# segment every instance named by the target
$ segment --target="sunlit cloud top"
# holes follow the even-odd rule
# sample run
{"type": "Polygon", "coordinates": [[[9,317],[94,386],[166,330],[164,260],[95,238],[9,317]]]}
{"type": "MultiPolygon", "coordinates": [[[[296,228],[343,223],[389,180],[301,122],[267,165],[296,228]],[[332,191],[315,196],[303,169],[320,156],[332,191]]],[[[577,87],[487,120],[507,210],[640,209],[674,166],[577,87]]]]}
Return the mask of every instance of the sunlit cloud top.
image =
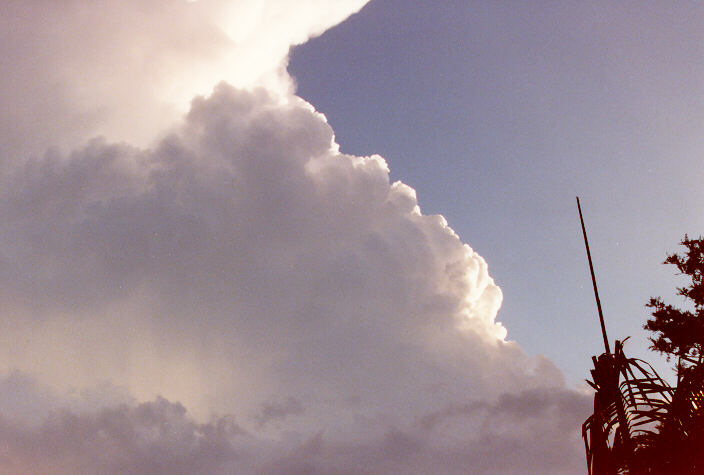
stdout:
{"type": "Polygon", "coordinates": [[[272,0],[253,2],[238,0],[201,0],[194,2],[175,0],[80,1],[48,2],[37,0],[11,0],[4,4],[0,27],[0,54],[3,58],[3,73],[0,77],[0,108],[5,111],[0,119],[0,153],[11,154],[26,152],[40,153],[49,145],[71,146],[95,134],[102,134],[113,140],[126,140],[145,145],[183,114],[194,96],[206,94],[221,80],[239,87],[263,86],[282,93],[292,88],[291,80],[285,71],[286,59],[290,47],[322,32],[362,7],[366,0],[325,1],[319,0],[296,1],[272,0]]]}

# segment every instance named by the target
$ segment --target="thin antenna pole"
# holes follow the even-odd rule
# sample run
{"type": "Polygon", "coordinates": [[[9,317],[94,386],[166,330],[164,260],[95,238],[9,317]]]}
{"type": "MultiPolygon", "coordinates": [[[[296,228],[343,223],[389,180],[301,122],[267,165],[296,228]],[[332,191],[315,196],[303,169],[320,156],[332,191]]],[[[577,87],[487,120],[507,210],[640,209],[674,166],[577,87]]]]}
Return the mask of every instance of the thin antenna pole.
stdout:
{"type": "Polygon", "coordinates": [[[585,227],[580,204],[579,197],[576,197],[581,225],[585,244],[594,292],[600,321],[602,334],[606,352],[610,354],[610,348],[607,336],[603,314],[598,292],[592,260],[585,227]]]}

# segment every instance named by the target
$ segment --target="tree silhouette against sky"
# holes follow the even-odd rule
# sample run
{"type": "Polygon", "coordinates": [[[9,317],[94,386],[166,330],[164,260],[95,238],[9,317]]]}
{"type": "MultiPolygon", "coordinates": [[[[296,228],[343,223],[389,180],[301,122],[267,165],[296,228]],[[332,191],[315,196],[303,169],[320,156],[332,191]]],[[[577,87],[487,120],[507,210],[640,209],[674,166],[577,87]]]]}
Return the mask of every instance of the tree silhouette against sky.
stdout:
{"type": "Polygon", "coordinates": [[[616,341],[613,354],[606,346],[606,352],[593,359],[592,381],[587,382],[595,389],[594,412],[584,423],[583,429],[589,474],[637,473],[660,474],[701,473],[704,469],[704,367],[702,354],[704,347],[704,238],[690,239],[686,234],[680,244],[687,248],[684,254],[668,254],[664,264],[674,264],[680,273],[690,278],[692,282],[687,286],[678,288],[678,294],[684,297],[690,308],[683,309],[667,304],[659,297],[650,299],[646,306],[652,309],[652,316],[643,327],[653,333],[651,349],[664,354],[669,359],[676,357],[677,384],[673,387],[663,380],[646,361],[626,357],[623,348],[623,341],[616,341]]]}

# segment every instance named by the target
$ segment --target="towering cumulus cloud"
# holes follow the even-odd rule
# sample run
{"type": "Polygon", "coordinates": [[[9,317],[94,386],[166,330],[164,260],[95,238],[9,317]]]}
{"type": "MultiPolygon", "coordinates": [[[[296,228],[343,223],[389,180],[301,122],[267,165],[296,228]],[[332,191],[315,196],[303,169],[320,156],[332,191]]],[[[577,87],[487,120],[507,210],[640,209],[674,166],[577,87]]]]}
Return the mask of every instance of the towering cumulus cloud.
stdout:
{"type": "Polygon", "coordinates": [[[381,156],[355,157],[340,152],[324,116],[295,94],[284,68],[288,47],[343,19],[363,2],[267,2],[154,2],[68,2],[60,11],[42,2],[10,2],[10,19],[4,18],[3,35],[14,40],[11,79],[21,85],[17,97],[2,97],[6,105],[27,95],[35,98],[2,117],[3,167],[0,196],[0,371],[0,468],[15,473],[430,473],[564,472],[581,468],[579,421],[587,411],[585,397],[564,387],[561,374],[548,359],[527,357],[495,320],[502,298],[481,257],[459,239],[441,216],[423,216],[411,187],[389,181],[388,167],[381,156]],[[168,100],[168,83],[193,80],[187,69],[202,62],[212,66],[201,82],[182,85],[194,95],[219,73],[228,80],[192,100],[189,110],[179,117],[179,94],[168,100]],[[64,56],[41,64],[47,77],[30,77],[27,54],[48,54],[55,49],[64,56]],[[82,39],[94,32],[106,64],[81,54],[82,39]],[[55,139],[71,151],[52,148],[38,155],[25,142],[55,139]],[[96,114],[91,126],[63,135],[82,114],[96,114]],[[52,45],[26,43],[38,30],[57,39],[52,45]],[[159,104],[169,106],[162,117],[142,113],[159,104]],[[32,122],[38,103],[52,104],[32,122]],[[94,128],[106,137],[82,141],[94,128]],[[100,75],[105,68],[120,72],[116,78],[100,75]]]}

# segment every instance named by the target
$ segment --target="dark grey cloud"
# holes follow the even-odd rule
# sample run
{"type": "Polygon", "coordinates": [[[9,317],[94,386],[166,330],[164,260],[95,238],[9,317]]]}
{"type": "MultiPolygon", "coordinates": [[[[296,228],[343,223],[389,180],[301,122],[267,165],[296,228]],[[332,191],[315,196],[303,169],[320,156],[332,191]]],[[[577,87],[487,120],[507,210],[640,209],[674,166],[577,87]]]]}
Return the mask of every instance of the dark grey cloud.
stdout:
{"type": "Polygon", "coordinates": [[[502,395],[495,401],[471,401],[421,416],[415,425],[403,429],[391,428],[380,439],[369,445],[341,446],[326,443],[319,434],[314,437],[296,453],[281,461],[284,466],[281,473],[299,467],[298,473],[554,473],[582,473],[584,464],[582,449],[579,445],[581,422],[590,405],[590,397],[568,390],[541,390],[502,395]],[[435,423],[432,428],[427,425],[431,419],[435,423]]]}
{"type": "Polygon", "coordinates": [[[502,396],[496,402],[476,401],[467,403],[463,409],[449,408],[419,417],[420,423],[403,427],[388,427],[376,437],[344,441],[326,436],[322,430],[305,439],[297,435],[290,439],[266,440],[242,429],[233,416],[218,417],[206,423],[197,423],[182,405],[160,398],[141,404],[124,404],[95,411],[56,410],[34,428],[0,419],[0,441],[3,447],[0,468],[17,473],[35,473],[49,471],[56,473],[329,473],[581,473],[583,465],[582,454],[574,440],[579,438],[579,422],[589,404],[589,398],[569,390],[538,390],[502,396]],[[510,425],[500,419],[502,414],[511,414],[510,425]],[[430,428],[426,422],[432,418],[439,423],[430,428]],[[457,428],[464,428],[464,437],[458,437],[457,428]],[[479,430],[474,430],[472,418],[479,422],[479,430]]]}
{"type": "Polygon", "coordinates": [[[267,402],[262,404],[261,411],[254,417],[260,427],[272,422],[285,419],[290,416],[294,416],[303,414],[305,410],[301,403],[295,398],[290,397],[282,402],[267,402]]]}
{"type": "Polygon", "coordinates": [[[159,398],[154,401],[132,406],[124,405],[95,412],[78,414],[67,411],[58,411],[46,419],[38,428],[28,429],[0,420],[0,437],[4,452],[0,462],[3,469],[16,473],[176,473],[182,474],[207,473],[225,473],[225,467],[232,468],[238,456],[231,442],[244,433],[231,418],[222,418],[210,423],[197,423],[188,416],[182,405],[159,398]]]}

